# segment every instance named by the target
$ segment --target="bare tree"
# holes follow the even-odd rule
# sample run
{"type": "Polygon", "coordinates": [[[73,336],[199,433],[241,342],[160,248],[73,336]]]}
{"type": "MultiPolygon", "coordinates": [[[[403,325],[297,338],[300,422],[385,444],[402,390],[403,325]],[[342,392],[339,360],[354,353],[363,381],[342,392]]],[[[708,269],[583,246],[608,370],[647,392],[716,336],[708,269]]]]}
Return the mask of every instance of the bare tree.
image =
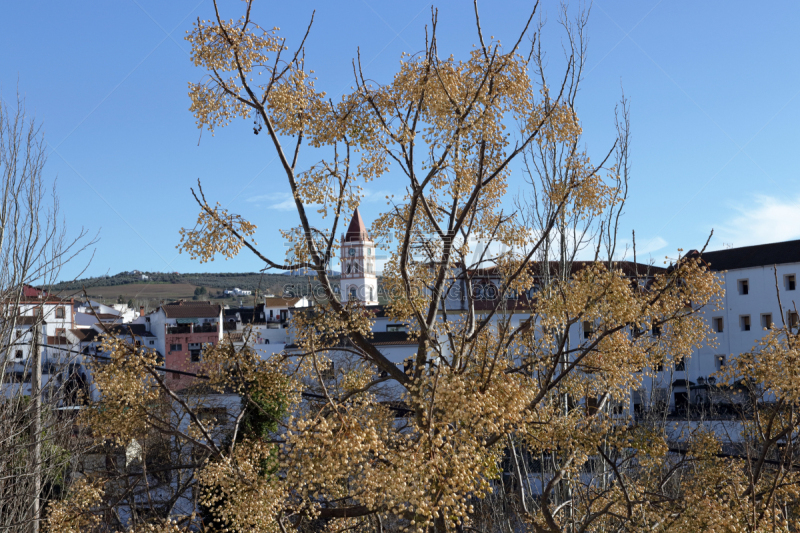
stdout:
{"type": "Polygon", "coordinates": [[[73,355],[60,344],[48,345],[45,307],[56,298],[47,288],[57,281],[63,265],[91,244],[82,230],[75,238],[68,238],[59,216],[58,195],[45,181],[46,144],[39,123],[27,117],[23,102],[18,98],[14,108],[0,100],[0,278],[0,375],[2,382],[0,393],[0,531],[38,531],[43,509],[49,499],[58,496],[69,476],[69,467],[79,452],[81,440],[73,434],[73,410],[66,408],[65,391],[75,378],[71,375],[73,355]]]}

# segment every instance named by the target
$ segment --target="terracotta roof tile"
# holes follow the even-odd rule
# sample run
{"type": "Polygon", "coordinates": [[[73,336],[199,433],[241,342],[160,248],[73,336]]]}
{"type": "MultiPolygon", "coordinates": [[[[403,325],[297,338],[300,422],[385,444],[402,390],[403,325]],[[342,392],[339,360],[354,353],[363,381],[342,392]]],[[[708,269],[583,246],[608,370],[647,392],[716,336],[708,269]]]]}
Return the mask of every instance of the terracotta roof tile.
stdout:
{"type": "Polygon", "coordinates": [[[366,227],[357,207],[344,238],[344,242],[363,241],[369,241],[370,239],[366,229],[366,227]]]}

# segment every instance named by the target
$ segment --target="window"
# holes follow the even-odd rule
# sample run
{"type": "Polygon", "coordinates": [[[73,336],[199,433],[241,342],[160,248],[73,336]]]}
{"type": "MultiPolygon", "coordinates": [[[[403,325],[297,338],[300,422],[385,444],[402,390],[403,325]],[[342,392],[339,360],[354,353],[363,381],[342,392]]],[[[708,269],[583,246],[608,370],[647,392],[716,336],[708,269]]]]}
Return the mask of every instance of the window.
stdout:
{"type": "Polygon", "coordinates": [[[201,358],[201,353],[202,343],[189,343],[188,347],[190,352],[190,358],[191,362],[199,362],[201,358]]]}
{"type": "Polygon", "coordinates": [[[740,316],[740,322],[741,330],[744,331],[750,331],[751,328],[750,317],[749,315],[742,315],[744,316],[740,316]]]}
{"type": "Polygon", "coordinates": [[[583,324],[583,335],[584,339],[586,339],[590,338],[593,332],[593,327],[592,323],[588,321],[584,321],[583,324]]]}
{"type": "Polygon", "coordinates": [[[747,295],[749,291],[749,283],[747,279],[743,279],[745,280],[738,280],[738,286],[739,294],[742,295],[747,295]]]}
{"type": "Polygon", "coordinates": [[[659,325],[655,324],[653,324],[651,328],[651,331],[652,335],[657,337],[661,335],[661,329],[659,325]]]}
{"type": "Polygon", "coordinates": [[[65,318],[65,312],[64,307],[58,307],[56,310],[56,317],[57,319],[61,319],[65,318]]]}
{"type": "Polygon", "coordinates": [[[657,372],[661,372],[664,370],[664,366],[663,362],[658,362],[655,367],[655,369],[657,372]]]}
{"type": "Polygon", "coordinates": [[[517,295],[517,291],[514,289],[508,289],[506,293],[506,299],[511,300],[516,300],[518,296],[517,295]]]}
{"type": "Polygon", "coordinates": [[[15,354],[15,358],[18,359],[22,359],[23,357],[23,351],[21,350],[16,350],[15,354]]]}
{"type": "Polygon", "coordinates": [[[349,288],[349,299],[352,300],[357,300],[358,298],[357,293],[357,289],[354,285],[349,288]]]}
{"type": "Polygon", "coordinates": [[[214,425],[225,423],[228,414],[226,407],[206,407],[197,409],[197,416],[200,421],[205,424],[209,423],[214,425]]]}
{"type": "Polygon", "coordinates": [[[787,314],[787,321],[791,329],[792,328],[797,328],[800,323],[800,318],[798,317],[798,313],[794,311],[789,311],[787,314]]]}
{"type": "Polygon", "coordinates": [[[170,344],[170,351],[182,351],[182,344],[170,344]]]}
{"type": "Polygon", "coordinates": [[[330,362],[320,364],[320,375],[323,380],[329,381],[334,379],[335,375],[335,367],[334,362],[330,361],[330,362]]]}
{"type": "Polygon", "coordinates": [[[726,357],[724,354],[720,354],[715,356],[716,362],[716,367],[718,370],[722,370],[725,366],[726,362],[726,357]]]}
{"type": "Polygon", "coordinates": [[[484,288],[484,295],[485,299],[490,300],[495,300],[497,297],[497,289],[494,285],[489,283],[484,288]]]}
{"type": "Polygon", "coordinates": [[[386,331],[389,332],[405,332],[407,327],[403,324],[387,324],[386,331]]]}
{"type": "Polygon", "coordinates": [[[154,345],[155,343],[155,341],[151,340],[149,342],[150,345],[154,345]]]}
{"type": "Polygon", "coordinates": [[[675,362],[675,371],[684,371],[686,370],[685,359],[681,359],[680,361],[675,362]]]}
{"type": "Polygon", "coordinates": [[[176,380],[180,380],[181,379],[181,375],[180,373],[172,372],[172,378],[176,380]]]}
{"type": "Polygon", "coordinates": [[[484,292],[483,285],[479,284],[475,284],[473,292],[474,294],[474,298],[477,300],[482,300],[484,297],[484,292]]]}
{"type": "Polygon", "coordinates": [[[369,300],[372,301],[374,300],[374,296],[373,287],[369,287],[369,300]]]}
{"type": "Polygon", "coordinates": [[[796,287],[796,279],[795,274],[790,274],[784,276],[785,287],[787,291],[794,291],[796,287]]]}
{"type": "Polygon", "coordinates": [[[772,320],[772,316],[770,313],[766,313],[761,315],[761,324],[762,328],[769,329],[773,328],[772,327],[773,322],[772,320]]]}
{"type": "Polygon", "coordinates": [[[722,317],[716,317],[712,319],[713,329],[714,331],[718,333],[722,333],[724,330],[724,322],[722,317]]]}
{"type": "Polygon", "coordinates": [[[408,357],[410,358],[405,359],[403,363],[404,372],[406,375],[410,375],[413,371],[413,364],[414,362],[412,357],[408,357]]]}

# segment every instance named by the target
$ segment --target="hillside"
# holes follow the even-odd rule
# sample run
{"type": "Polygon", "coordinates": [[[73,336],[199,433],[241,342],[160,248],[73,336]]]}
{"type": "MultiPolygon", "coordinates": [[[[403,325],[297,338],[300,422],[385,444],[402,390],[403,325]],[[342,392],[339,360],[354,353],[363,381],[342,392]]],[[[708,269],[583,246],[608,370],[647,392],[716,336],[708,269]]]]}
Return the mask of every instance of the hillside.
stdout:
{"type": "MultiPolygon", "coordinates": [[[[248,273],[190,273],[186,274],[131,271],[114,275],[88,278],[55,284],[50,290],[67,297],[84,298],[84,290],[86,296],[104,303],[128,302],[135,307],[144,306],[149,310],[157,306],[162,300],[189,299],[194,298],[213,301],[230,305],[253,305],[253,297],[223,297],[222,292],[227,289],[238,288],[262,295],[267,294],[281,295],[288,293],[299,295],[309,295],[318,284],[314,278],[276,274],[248,273]]],[[[339,278],[335,276],[330,279],[338,284],[339,278]]]]}

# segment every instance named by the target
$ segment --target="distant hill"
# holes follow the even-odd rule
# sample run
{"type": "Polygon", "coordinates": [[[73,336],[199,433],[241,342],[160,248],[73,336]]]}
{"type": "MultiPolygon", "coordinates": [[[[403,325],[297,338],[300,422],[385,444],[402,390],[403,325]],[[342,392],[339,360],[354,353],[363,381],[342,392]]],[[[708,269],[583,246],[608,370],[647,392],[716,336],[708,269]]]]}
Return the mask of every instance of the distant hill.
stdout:
{"type": "MultiPolygon", "coordinates": [[[[84,292],[90,298],[109,303],[120,301],[132,303],[134,307],[145,306],[148,310],[156,307],[160,302],[178,299],[196,299],[218,301],[223,304],[236,305],[253,305],[253,297],[242,297],[224,298],[221,292],[227,289],[239,288],[252,291],[260,295],[269,294],[281,296],[288,292],[297,295],[309,295],[319,284],[315,278],[298,276],[287,277],[283,274],[241,273],[168,273],[131,271],[109,276],[101,276],[66,282],[60,282],[50,289],[66,297],[84,298],[84,292]]],[[[331,280],[338,285],[340,276],[332,276],[331,280]]]]}

